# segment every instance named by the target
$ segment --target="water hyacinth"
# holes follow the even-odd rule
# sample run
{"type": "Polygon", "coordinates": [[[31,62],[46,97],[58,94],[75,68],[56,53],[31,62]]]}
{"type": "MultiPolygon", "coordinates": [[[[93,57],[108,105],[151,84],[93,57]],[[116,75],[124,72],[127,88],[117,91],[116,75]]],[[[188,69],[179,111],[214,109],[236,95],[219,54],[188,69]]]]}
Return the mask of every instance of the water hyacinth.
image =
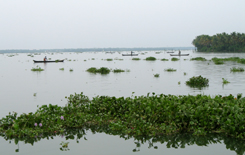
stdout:
{"type": "Polygon", "coordinates": [[[39,123],[39,126],[42,127],[42,123],[39,123]]]}
{"type": "Polygon", "coordinates": [[[37,126],[37,123],[34,123],[34,126],[37,126]]]}
{"type": "Polygon", "coordinates": [[[61,116],[61,120],[64,120],[64,116],[61,116]]]}

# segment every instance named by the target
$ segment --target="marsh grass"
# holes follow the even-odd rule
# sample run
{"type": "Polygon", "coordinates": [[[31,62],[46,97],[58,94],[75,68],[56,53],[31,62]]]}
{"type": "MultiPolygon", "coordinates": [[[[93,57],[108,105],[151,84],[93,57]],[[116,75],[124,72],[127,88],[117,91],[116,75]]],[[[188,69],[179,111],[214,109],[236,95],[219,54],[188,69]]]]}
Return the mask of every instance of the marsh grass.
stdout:
{"type": "Polygon", "coordinates": [[[144,60],[149,61],[155,61],[157,59],[154,57],[148,57],[144,60]]]}
{"type": "Polygon", "coordinates": [[[231,70],[229,71],[234,72],[244,72],[244,68],[239,67],[235,68],[237,67],[234,67],[229,69],[231,70]]]}
{"type": "Polygon", "coordinates": [[[171,68],[167,68],[169,69],[165,69],[165,71],[169,72],[173,72],[178,70],[171,68]]]}
{"type": "Polygon", "coordinates": [[[32,68],[31,71],[43,71],[45,70],[40,67],[36,66],[36,68],[32,68]]]}
{"type": "Polygon", "coordinates": [[[180,59],[173,57],[175,58],[171,58],[171,61],[178,61],[180,59]]]}

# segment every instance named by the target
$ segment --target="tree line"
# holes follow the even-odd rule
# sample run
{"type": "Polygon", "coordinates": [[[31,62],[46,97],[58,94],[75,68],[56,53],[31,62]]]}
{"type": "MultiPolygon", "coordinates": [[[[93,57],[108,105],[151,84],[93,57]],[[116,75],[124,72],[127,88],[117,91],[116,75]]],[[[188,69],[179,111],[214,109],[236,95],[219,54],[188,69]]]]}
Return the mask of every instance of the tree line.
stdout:
{"type": "Polygon", "coordinates": [[[197,51],[204,52],[245,52],[245,35],[244,33],[240,33],[232,32],[230,35],[224,32],[222,33],[211,36],[207,35],[200,35],[195,38],[192,42],[192,43],[197,49],[197,51]]]}

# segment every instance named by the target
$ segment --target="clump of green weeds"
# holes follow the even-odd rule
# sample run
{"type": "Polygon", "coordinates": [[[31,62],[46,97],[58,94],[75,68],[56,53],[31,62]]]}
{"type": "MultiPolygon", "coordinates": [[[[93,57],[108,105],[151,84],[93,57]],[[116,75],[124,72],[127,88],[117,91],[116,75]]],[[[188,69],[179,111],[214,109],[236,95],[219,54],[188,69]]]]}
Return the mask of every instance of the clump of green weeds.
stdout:
{"type": "Polygon", "coordinates": [[[132,60],[140,60],[140,58],[132,58],[132,60]]]}
{"type": "Polygon", "coordinates": [[[98,69],[94,67],[90,67],[92,68],[87,69],[88,72],[93,73],[108,74],[110,73],[110,69],[106,68],[107,67],[102,67],[98,69]]]}
{"type": "Polygon", "coordinates": [[[162,59],[160,60],[162,61],[170,61],[168,59],[164,58],[162,59]]]}
{"type": "Polygon", "coordinates": [[[178,70],[171,68],[167,68],[169,69],[165,69],[165,71],[169,72],[173,72],[178,70]]]}
{"type": "Polygon", "coordinates": [[[111,58],[107,58],[106,61],[113,61],[113,59],[111,58]]]}
{"type": "Polygon", "coordinates": [[[151,61],[155,61],[157,59],[154,57],[148,57],[144,60],[151,61]]]}
{"type": "Polygon", "coordinates": [[[32,68],[31,71],[44,71],[44,69],[40,68],[42,67],[36,66],[36,68],[32,68]]]}
{"type": "Polygon", "coordinates": [[[154,77],[159,77],[161,75],[157,73],[158,74],[154,74],[154,77]]]}
{"type": "Polygon", "coordinates": [[[173,61],[178,61],[179,59],[174,57],[170,60],[173,61]]]}
{"type": "Polygon", "coordinates": [[[116,73],[125,72],[125,70],[119,69],[114,69],[113,72],[116,73]]]}
{"type": "Polygon", "coordinates": [[[192,58],[189,60],[194,61],[192,60],[201,61],[206,61],[206,58],[200,57],[195,57],[197,58],[192,58]]]}
{"type": "Polygon", "coordinates": [[[60,68],[58,69],[64,71],[64,68],[60,68]]]}
{"type": "Polygon", "coordinates": [[[235,68],[237,67],[234,67],[229,70],[232,72],[244,72],[244,68],[239,67],[235,68]]]}
{"type": "Polygon", "coordinates": [[[224,84],[226,84],[231,83],[226,79],[222,78],[222,83],[224,84]]]}
{"type": "Polygon", "coordinates": [[[209,85],[209,80],[208,79],[203,77],[200,75],[201,76],[196,76],[195,78],[195,76],[189,79],[189,81],[186,81],[186,84],[192,87],[197,87],[198,88],[205,87],[209,85]]]}

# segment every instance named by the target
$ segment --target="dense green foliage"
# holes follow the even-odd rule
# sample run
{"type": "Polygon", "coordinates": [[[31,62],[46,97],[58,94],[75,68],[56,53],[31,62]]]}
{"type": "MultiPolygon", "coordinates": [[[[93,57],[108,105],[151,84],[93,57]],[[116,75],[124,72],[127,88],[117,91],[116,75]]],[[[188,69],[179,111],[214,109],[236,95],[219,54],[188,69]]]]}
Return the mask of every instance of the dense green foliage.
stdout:
{"type": "Polygon", "coordinates": [[[244,68],[239,67],[235,68],[237,67],[234,67],[229,70],[232,72],[244,72],[244,68]]]}
{"type": "Polygon", "coordinates": [[[201,61],[206,61],[206,58],[200,57],[195,57],[197,58],[192,58],[189,60],[194,61],[192,60],[201,61]]]}
{"type": "Polygon", "coordinates": [[[243,33],[238,33],[234,32],[230,34],[225,33],[213,35],[214,36],[204,35],[200,35],[195,38],[192,42],[192,43],[196,48],[197,46],[197,50],[203,52],[231,52],[229,51],[236,52],[245,52],[245,34],[243,33]]]}
{"type": "Polygon", "coordinates": [[[86,70],[91,73],[97,73],[106,74],[110,73],[110,69],[106,68],[107,67],[102,67],[98,69],[94,67],[92,67],[86,70]]]}
{"type": "Polygon", "coordinates": [[[172,60],[170,61],[178,61],[179,59],[174,57],[170,59],[172,60]]]}
{"type": "Polygon", "coordinates": [[[209,84],[209,80],[208,79],[203,77],[201,75],[196,77],[195,76],[189,79],[189,81],[186,81],[186,84],[192,87],[197,87],[198,88],[205,87],[209,85],[208,82],[209,84]]]}
{"type": "Polygon", "coordinates": [[[154,57],[147,57],[146,60],[149,61],[155,61],[157,59],[154,57]]]}
{"type": "Polygon", "coordinates": [[[36,68],[32,68],[31,71],[44,71],[44,69],[42,69],[42,68],[37,66],[36,68]]]}
{"type": "Polygon", "coordinates": [[[245,138],[244,126],[245,122],[245,98],[241,98],[241,93],[235,97],[231,95],[223,97],[219,95],[214,97],[203,95],[192,96],[192,95],[185,96],[163,95],[165,94],[155,95],[155,94],[144,96],[136,96],[131,98],[102,96],[95,97],[91,100],[86,96],[82,94],[69,95],[68,100],[68,104],[64,107],[56,105],[43,105],[34,113],[22,114],[18,117],[16,113],[11,113],[0,120],[0,135],[6,137],[33,137],[38,136],[41,134],[51,134],[66,133],[66,130],[73,128],[81,128],[87,125],[98,125],[96,126],[106,125],[110,130],[119,131],[124,135],[145,136],[164,134],[171,134],[181,132],[190,132],[196,135],[203,135],[214,132],[219,133],[224,133],[231,136],[239,138],[245,138]]]}
{"type": "Polygon", "coordinates": [[[169,69],[165,69],[165,71],[169,72],[173,72],[178,70],[171,68],[167,68],[169,69]]]}

